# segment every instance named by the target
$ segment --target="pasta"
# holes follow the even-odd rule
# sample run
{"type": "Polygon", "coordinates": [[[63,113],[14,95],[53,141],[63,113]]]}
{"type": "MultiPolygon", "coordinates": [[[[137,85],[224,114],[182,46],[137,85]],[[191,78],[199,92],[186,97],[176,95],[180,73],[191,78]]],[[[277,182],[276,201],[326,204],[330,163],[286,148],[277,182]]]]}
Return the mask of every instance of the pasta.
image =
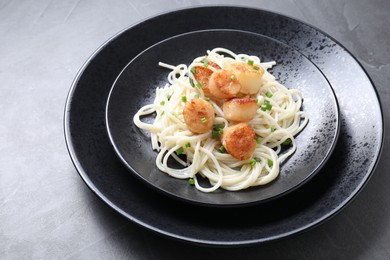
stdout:
{"type": "Polygon", "coordinates": [[[204,56],[195,58],[189,66],[182,64],[175,66],[160,62],[159,65],[170,70],[166,85],[157,87],[154,102],[143,106],[133,117],[134,124],[139,128],[150,131],[152,149],[157,151],[156,164],[159,170],[175,178],[188,179],[201,192],[212,192],[220,188],[231,191],[237,191],[254,186],[265,185],[279,176],[280,164],[295,152],[297,144],[294,137],[308,124],[308,117],[301,109],[303,100],[301,92],[296,89],[288,89],[277,81],[267,70],[276,64],[275,62],[261,62],[258,57],[245,54],[237,54],[225,48],[214,48],[204,56]],[[169,165],[170,157],[179,163],[183,168],[174,168],[169,165]],[[246,133],[240,137],[229,133],[239,128],[246,133]],[[206,109],[199,121],[190,121],[200,113],[199,108],[206,109]],[[146,116],[154,116],[154,122],[147,123],[140,120],[146,116]],[[207,178],[211,185],[200,185],[200,178],[207,178]],[[224,80],[229,82],[229,86],[218,84],[224,80]],[[212,115],[205,113],[211,109],[212,115]],[[227,77],[223,73],[230,73],[227,77]],[[246,68],[241,70],[240,65],[246,68]],[[248,147],[253,144],[253,149],[248,147]]]}

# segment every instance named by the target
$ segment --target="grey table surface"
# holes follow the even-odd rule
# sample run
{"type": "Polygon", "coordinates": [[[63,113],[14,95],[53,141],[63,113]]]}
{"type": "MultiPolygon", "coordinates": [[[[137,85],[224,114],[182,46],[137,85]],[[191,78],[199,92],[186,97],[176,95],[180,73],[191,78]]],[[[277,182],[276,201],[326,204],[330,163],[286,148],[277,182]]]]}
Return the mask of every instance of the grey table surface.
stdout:
{"type": "Polygon", "coordinates": [[[382,103],[386,129],[390,107],[390,0],[336,0],[324,1],[294,0],[256,1],[244,0],[236,1],[178,0],[174,1],[122,0],[115,1],[99,0],[48,0],[26,1],[0,0],[0,199],[0,259],[237,259],[390,259],[390,167],[388,138],[386,136],[381,159],[371,179],[354,201],[332,219],[317,227],[301,234],[271,243],[241,248],[208,248],[173,240],[151,232],[123,218],[94,195],[81,179],[71,161],[65,143],[63,125],[64,105],[70,86],[78,71],[91,54],[106,40],[124,28],[154,15],[180,8],[203,5],[228,4],[259,8],[283,14],[308,23],[322,30],[333,37],[348,49],[362,64],[375,84],[382,103]]]}

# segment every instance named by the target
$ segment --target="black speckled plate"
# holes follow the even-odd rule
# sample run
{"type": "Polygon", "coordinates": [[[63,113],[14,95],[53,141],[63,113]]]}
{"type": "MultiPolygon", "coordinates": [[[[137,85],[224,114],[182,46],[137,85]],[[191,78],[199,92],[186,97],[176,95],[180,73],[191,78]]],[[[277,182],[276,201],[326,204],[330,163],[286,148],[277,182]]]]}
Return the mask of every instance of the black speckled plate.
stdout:
{"type": "Polygon", "coordinates": [[[108,99],[106,122],[109,136],[119,157],[127,168],[153,187],[177,198],[202,205],[215,206],[242,206],[270,200],[287,194],[307,181],[319,171],[333,151],[339,131],[338,108],[335,96],[327,80],[314,64],[297,51],[280,42],[265,36],[248,32],[233,30],[208,30],[188,33],[173,37],[158,43],[147,49],[130,62],[116,80],[108,99]],[[154,163],[157,153],[152,150],[149,133],[140,130],[133,124],[132,117],[143,105],[152,103],[155,97],[155,90],[157,86],[163,87],[167,82],[167,76],[170,71],[157,65],[159,61],[175,65],[184,63],[189,64],[195,58],[206,54],[207,50],[216,47],[225,47],[237,53],[245,53],[258,56],[264,61],[276,60],[277,64],[270,72],[276,76],[279,81],[289,88],[297,88],[303,93],[304,99],[303,109],[308,115],[310,122],[307,126],[297,137],[297,150],[291,158],[282,164],[279,177],[268,185],[248,189],[236,192],[231,192],[220,189],[212,193],[204,193],[189,185],[187,181],[173,178],[160,171],[154,163]]]}
{"type": "Polygon", "coordinates": [[[375,88],[365,72],[353,56],[343,47],[324,33],[302,22],[277,14],[261,10],[246,8],[217,6],[219,7],[204,7],[181,10],[160,15],[141,22],[126,29],[109,40],[90,57],[78,74],[70,90],[65,109],[64,123],[66,143],[73,162],[81,177],[92,191],[111,207],[130,220],[148,229],[168,237],[198,244],[220,246],[236,246],[267,242],[296,234],[320,224],[342,210],[361,190],[370,178],[377,164],[383,143],[383,119],[381,107],[375,88]],[[114,81],[129,62],[140,53],[149,47],[161,41],[183,33],[210,29],[231,29],[248,31],[263,35],[281,42],[298,51],[316,65],[329,81],[338,100],[340,115],[340,132],[338,141],[330,158],[318,173],[306,184],[287,195],[271,201],[238,209],[227,207],[223,208],[199,206],[173,199],[147,187],[141,180],[129,173],[112,148],[105,126],[105,111],[108,96],[114,81]]]}

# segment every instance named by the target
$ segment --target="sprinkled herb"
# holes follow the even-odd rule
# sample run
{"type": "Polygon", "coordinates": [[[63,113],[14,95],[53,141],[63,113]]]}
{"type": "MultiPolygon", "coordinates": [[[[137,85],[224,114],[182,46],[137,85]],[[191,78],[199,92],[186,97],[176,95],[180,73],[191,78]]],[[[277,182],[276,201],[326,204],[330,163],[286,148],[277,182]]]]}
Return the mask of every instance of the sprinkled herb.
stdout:
{"type": "Polygon", "coordinates": [[[187,148],[191,147],[191,144],[189,142],[185,144],[186,149],[187,148]]]}
{"type": "Polygon", "coordinates": [[[233,75],[231,75],[230,78],[232,81],[236,79],[237,78],[233,75]]]}
{"type": "Polygon", "coordinates": [[[197,82],[196,86],[200,89],[202,88],[202,83],[198,82],[197,82]]]}
{"type": "Polygon", "coordinates": [[[225,147],[223,146],[222,146],[217,150],[221,153],[226,153],[227,151],[225,147]]]}
{"type": "Polygon", "coordinates": [[[259,144],[262,140],[262,138],[258,137],[256,139],[256,143],[259,144]]]}
{"type": "Polygon", "coordinates": [[[196,68],[194,67],[193,66],[190,70],[190,71],[192,74],[196,74],[196,68]]]}
{"type": "Polygon", "coordinates": [[[276,128],[275,127],[271,127],[270,130],[272,132],[276,131],[276,128]]]}
{"type": "Polygon", "coordinates": [[[208,122],[207,121],[207,118],[203,117],[202,119],[201,117],[201,122],[204,123],[208,122]]]}
{"type": "Polygon", "coordinates": [[[172,95],[168,95],[167,97],[168,101],[171,99],[172,95]]]}
{"type": "Polygon", "coordinates": [[[209,61],[209,60],[205,58],[201,60],[201,62],[204,66],[206,69],[208,67],[209,61]]]}
{"type": "Polygon", "coordinates": [[[195,182],[193,178],[189,178],[188,181],[189,184],[191,185],[195,185],[195,182]]]}
{"type": "Polygon", "coordinates": [[[183,147],[181,147],[179,148],[174,152],[178,155],[179,155],[183,153],[184,151],[183,147]]]}
{"type": "Polygon", "coordinates": [[[274,95],[270,92],[266,92],[265,96],[266,95],[269,99],[270,98],[274,95]]]}
{"type": "Polygon", "coordinates": [[[198,93],[194,95],[194,98],[199,98],[200,96],[198,93]]]}
{"type": "Polygon", "coordinates": [[[283,145],[290,145],[292,142],[293,141],[289,138],[285,140],[282,144],[283,145]]]}
{"type": "Polygon", "coordinates": [[[182,99],[181,97],[182,102],[186,102],[187,100],[186,96],[182,96],[182,99]]]}
{"type": "Polygon", "coordinates": [[[190,85],[193,87],[195,87],[194,82],[192,78],[189,78],[190,85]]]}
{"type": "Polygon", "coordinates": [[[165,105],[165,101],[164,100],[160,102],[160,105],[163,106],[165,105]]]}
{"type": "Polygon", "coordinates": [[[259,66],[253,66],[253,69],[258,70],[260,69],[259,66]]]}
{"type": "Polygon", "coordinates": [[[261,110],[264,111],[270,110],[272,109],[272,105],[269,100],[264,100],[264,102],[261,106],[261,110]]]}
{"type": "Polygon", "coordinates": [[[254,167],[256,163],[261,162],[261,159],[257,157],[253,157],[255,158],[251,159],[250,164],[253,168],[254,167]]]}
{"type": "Polygon", "coordinates": [[[212,134],[212,138],[217,139],[221,138],[220,137],[223,133],[223,124],[215,124],[213,127],[212,134]]]}
{"type": "Polygon", "coordinates": [[[267,163],[269,167],[272,167],[273,165],[273,161],[272,160],[268,160],[267,163]]]}
{"type": "Polygon", "coordinates": [[[204,100],[209,102],[210,100],[210,98],[206,97],[205,96],[204,100]]]}
{"type": "Polygon", "coordinates": [[[247,63],[248,65],[253,66],[254,62],[253,60],[248,60],[247,63]]]}

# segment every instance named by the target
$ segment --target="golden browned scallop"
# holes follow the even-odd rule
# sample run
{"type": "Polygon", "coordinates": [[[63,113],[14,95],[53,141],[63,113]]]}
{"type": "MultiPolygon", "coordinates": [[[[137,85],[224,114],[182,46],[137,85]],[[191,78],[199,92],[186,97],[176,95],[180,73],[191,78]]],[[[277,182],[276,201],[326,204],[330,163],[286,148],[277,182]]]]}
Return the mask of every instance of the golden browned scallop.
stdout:
{"type": "Polygon", "coordinates": [[[257,93],[260,89],[261,85],[261,80],[264,73],[264,69],[260,66],[255,66],[247,64],[249,63],[243,62],[237,62],[230,64],[229,69],[236,75],[237,79],[241,86],[240,93],[247,94],[253,94],[257,93]]]}
{"type": "Polygon", "coordinates": [[[225,101],[222,108],[223,108],[224,116],[227,119],[232,121],[243,122],[249,121],[253,119],[256,114],[258,107],[255,99],[247,97],[243,98],[235,98],[225,101]]]}
{"type": "Polygon", "coordinates": [[[204,94],[209,97],[212,95],[210,95],[209,86],[209,79],[213,72],[213,70],[209,67],[212,67],[216,69],[220,69],[220,66],[217,64],[211,61],[209,61],[207,67],[203,66],[194,66],[194,71],[193,75],[197,82],[201,83],[204,94]]]}
{"type": "Polygon", "coordinates": [[[210,93],[212,96],[218,99],[226,99],[236,97],[239,92],[241,88],[241,87],[234,73],[228,70],[226,70],[221,69],[213,72],[209,80],[208,85],[210,93]]]}
{"type": "Polygon", "coordinates": [[[241,160],[245,160],[251,158],[253,154],[256,147],[256,136],[255,132],[251,126],[245,123],[241,123],[225,128],[222,137],[222,145],[226,148],[227,152],[235,158],[241,160]]]}
{"type": "Polygon", "coordinates": [[[213,128],[214,121],[215,117],[214,109],[210,103],[202,99],[193,99],[186,103],[183,110],[184,119],[186,124],[190,131],[197,134],[205,133],[213,128]]]}

